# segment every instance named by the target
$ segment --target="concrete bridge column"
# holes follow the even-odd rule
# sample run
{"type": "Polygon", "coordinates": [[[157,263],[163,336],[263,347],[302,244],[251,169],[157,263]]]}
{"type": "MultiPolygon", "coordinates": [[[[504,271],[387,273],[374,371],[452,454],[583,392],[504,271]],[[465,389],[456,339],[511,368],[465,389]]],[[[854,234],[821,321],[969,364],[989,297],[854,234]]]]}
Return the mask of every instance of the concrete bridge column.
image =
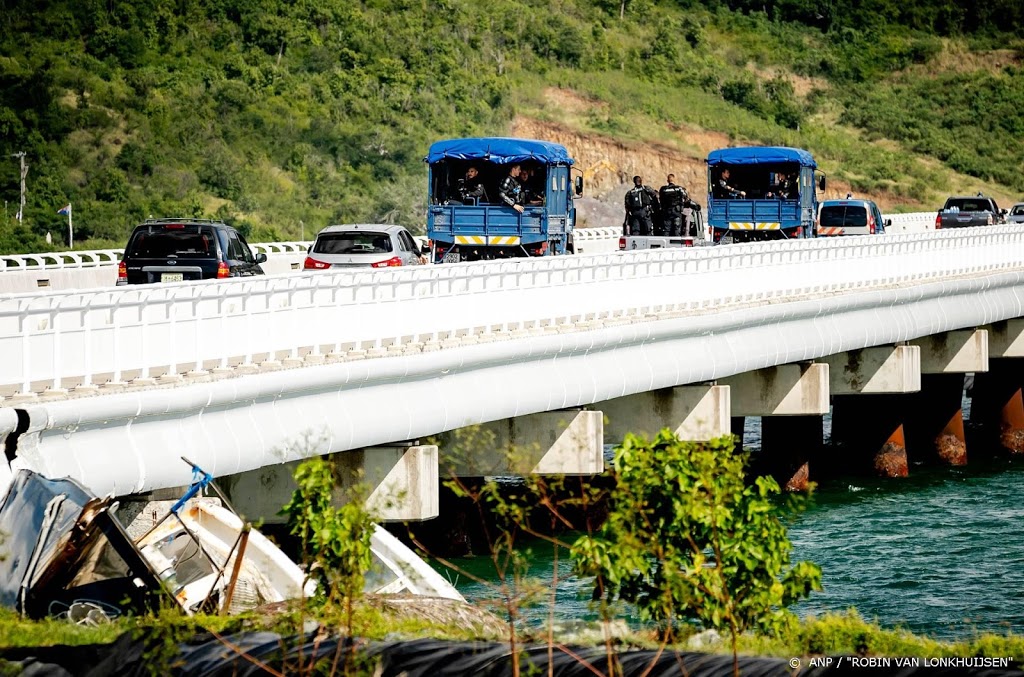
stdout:
{"type": "Polygon", "coordinates": [[[832,431],[831,439],[832,449],[828,470],[831,475],[845,472],[868,473],[883,477],[906,477],[909,473],[904,427],[904,418],[908,409],[910,395],[876,395],[871,397],[848,394],[833,396],[832,431]]]}
{"type": "Polygon", "coordinates": [[[1024,382],[1024,360],[1011,358],[997,358],[990,360],[990,371],[975,374],[971,406],[971,420],[979,426],[983,436],[985,448],[1016,454],[1024,454],[1024,398],[1021,393],[1024,382]]]}
{"type": "Polygon", "coordinates": [[[962,465],[967,463],[967,448],[964,432],[962,409],[964,375],[970,372],[979,373],[989,371],[988,332],[984,329],[967,329],[947,332],[914,340],[912,344],[921,347],[922,390],[911,399],[910,415],[907,421],[907,433],[911,457],[952,465],[962,465]]]}
{"type": "Polygon", "coordinates": [[[730,424],[736,443],[737,448],[743,449],[745,436],[745,427],[746,417],[742,416],[731,417],[730,424]]]}
{"type": "Polygon", "coordinates": [[[761,416],[761,452],[752,471],[773,476],[781,486],[791,490],[805,490],[810,478],[811,466],[820,456],[822,440],[822,418],[829,410],[829,366],[823,363],[799,363],[766,368],[721,379],[718,383],[730,386],[732,415],[736,417],[761,416]]]}
{"type": "Polygon", "coordinates": [[[910,397],[910,416],[907,425],[911,458],[928,462],[937,461],[944,464],[958,466],[967,464],[967,453],[962,412],[964,374],[922,374],[922,391],[910,397]]]}
{"type": "MultiPolygon", "coordinates": [[[[823,416],[817,415],[808,416],[762,416],[761,423],[762,452],[760,461],[765,463],[765,471],[773,477],[785,491],[805,491],[808,487],[812,465],[815,472],[823,451],[823,416]]],[[[758,472],[762,463],[756,463],[753,471],[758,472]]]]}
{"type": "Polygon", "coordinates": [[[984,441],[983,448],[1017,454],[1024,454],[1024,399],[1021,394],[1024,383],[1024,348],[1024,318],[994,323],[986,327],[989,333],[990,368],[988,372],[975,374],[971,403],[971,421],[980,427],[984,441]]]}
{"type": "Polygon", "coordinates": [[[822,464],[823,474],[836,475],[848,472],[873,474],[886,477],[902,477],[908,475],[908,465],[904,426],[905,417],[911,406],[911,394],[921,390],[921,363],[919,347],[908,345],[874,347],[841,353],[823,358],[829,365],[832,406],[831,452],[822,464]]]}

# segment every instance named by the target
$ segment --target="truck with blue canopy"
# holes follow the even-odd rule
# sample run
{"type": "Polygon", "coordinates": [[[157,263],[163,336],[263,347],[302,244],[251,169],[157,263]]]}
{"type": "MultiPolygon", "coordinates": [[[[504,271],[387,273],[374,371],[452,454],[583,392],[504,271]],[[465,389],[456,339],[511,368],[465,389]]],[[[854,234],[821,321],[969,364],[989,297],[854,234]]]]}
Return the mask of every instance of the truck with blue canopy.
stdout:
{"type": "Polygon", "coordinates": [[[714,150],[707,156],[708,196],[707,221],[712,230],[712,240],[718,244],[725,238],[736,242],[815,237],[814,226],[818,205],[817,190],[825,190],[825,176],[819,173],[814,158],[807,150],[785,147],[734,147],[714,150]]]}
{"type": "Polygon", "coordinates": [[[573,233],[576,217],[573,199],[582,194],[582,176],[571,177],[574,161],[564,146],[552,142],[514,138],[491,137],[450,139],[432,143],[425,161],[428,165],[427,233],[432,263],[447,263],[485,259],[574,254],[573,233]],[[518,194],[512,199],[500,188],[509,175],[514,175],[518,194]]]}

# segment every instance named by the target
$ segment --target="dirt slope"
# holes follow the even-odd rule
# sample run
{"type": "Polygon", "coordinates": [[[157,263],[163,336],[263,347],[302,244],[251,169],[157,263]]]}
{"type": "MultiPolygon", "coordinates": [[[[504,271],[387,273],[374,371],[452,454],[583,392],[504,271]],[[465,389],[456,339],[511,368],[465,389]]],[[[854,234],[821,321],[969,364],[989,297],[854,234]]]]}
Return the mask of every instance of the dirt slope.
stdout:
{"type": "MultiPolygon", "coordinates": [[[[656,190],[665,183],[667,174],[675,173],[677,183],[685,187],[693,199],[704,205],[706,201],[707,182],[705,161],[665,145],[623,141],[610,137],[580,131],[563,124],[520,116],[513,120],[510,131],[512,136],[548,140],[564,145],[576,161],[576,166],[584,173],[585,197],[577,203],[581,226],[620,226],[624,215],[623,208],[624,195],[632,183],[632,176],[641,175],[645,183],[656,190]]],[[[712,150],[732,145],[725,134],[707,131],[679,131],[689,145],[697,148],[705,155],[712,150]]],[[[839,181],[832,181],[823,199],[842,198],[850,189],[849,185],[839,181]]],[[[884,211],[890,206],[887,196],[857,195],[876,200],[884,211]]],[[[560,89],[562,98],[572,96],[560,89]]]]}

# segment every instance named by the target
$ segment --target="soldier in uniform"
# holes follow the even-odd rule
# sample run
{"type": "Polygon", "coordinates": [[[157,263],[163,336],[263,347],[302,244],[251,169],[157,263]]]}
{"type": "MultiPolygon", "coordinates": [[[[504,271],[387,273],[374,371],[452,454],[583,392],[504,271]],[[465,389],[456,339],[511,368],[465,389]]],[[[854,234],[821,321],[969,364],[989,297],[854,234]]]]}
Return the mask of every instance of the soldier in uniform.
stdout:
{"type": "Polygon", "coordinates": [[[721,171],[720,177],[716,184],[716,197],[733,199],[746,197],[745,191],[739,189],[730,184],[730,179],[731,171],[726,168],[721,171]]]}
{"type": "Polygon", "coordinates": [[[652,234],[653,226],[652,216],[659,208],[658,194],[648,186],[643,185],[642,176],[633,176],[634,187],[627,192],[625,198],[625,208],[626,216],[624,224],[624,235],[643,235],[648,236],[652,234]]]}
{"type": "Polygon", "coordinates": [[[685,188],[675,184],[675,174],[667,174],[667,184],[661,187],[659,192],[662,220],[662,234],[666,236],[677,237],[684,234],[684,207],[692,210],[695,205],[690,199],[685,188]]]}
{"type": "Polygon", "coordinates": [[[486,191],[479,178],[479,170],[474,166],[470,166],[466,172],[465,178],[459,180],[458,185],[460,199],[463,204],[470,205],[482,204],[488,202],[486,191]]]}
{"type": "Polygon", "coordinates": [[[538,183],[538,169],[535,167],[529,167],[525,166],[521,168],[520,180],[523,186],[523,192],[524,196],[523,201],[526,205],[544,205],[544,187],[542,182],[538,183]]]}
{"type": "Polygon", "coordinates": [[[519,164],[513,164],[510,168],[509,173],[500,183],[498,191],[500,200],[520,213],[524,212],[523,201],[523,189],[519,179],[521,172],[521,168],[519,164]]]}

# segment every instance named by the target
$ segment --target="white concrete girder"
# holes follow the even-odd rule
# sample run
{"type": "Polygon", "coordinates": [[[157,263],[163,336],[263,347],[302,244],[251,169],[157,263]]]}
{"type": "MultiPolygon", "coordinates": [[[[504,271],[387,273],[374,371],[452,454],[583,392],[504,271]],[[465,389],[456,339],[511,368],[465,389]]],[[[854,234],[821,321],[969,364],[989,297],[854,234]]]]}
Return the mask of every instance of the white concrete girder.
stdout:
{"type": "Polygon", "coordinates": [[[819,360],[829,365],[829,387],[831,395],[896,393],[918,392],[921,388],[921,348],[915,345],[883,346],[849,351],[825,357],[819,360]]]}
{"type": "Polygon", "coordinates": [[[718,380],[720,385],[730,385],[732,416],[752,416],[823,415],[829,413],[829,366],[825,363],[791,363],[738,374],[718,380]]]}
{"type": "Polygon", "coordinates": [[[1013,319],[991,324],[984,327],[988,334],[989,358],[1011,358],[1024,357],[1024,319],[1013,319]]]}
{"type": "Polygon", "coordinates": [[[442,436],[442,472],[453,473],[457,476],[482,476],[539,474],[544,475],[592,475],[604,472],[603,412],[591,410],[558,410],[499,420],[453,431],[442,436]]]}
{"type": "Polygon", "coordinates": [[[949,331],[914,339],[908,344],[921,346],[921,374],[988,372],[989,345],[988,340],[988,332],[984,329],[966,329],[949,331]]]}
{"type": "Polygon", "coordinates": [[[705,441],[731,433],[731,406],[729,386],[700,384],[660,389],[605,401],[594,405],[602,410],[607,418],[605,429],[605,442],[616,444],[622,441],[626,433],[630,432],[652,438],[664,427],[673,430],[680,439],[692,441],[705,441]]]}
{"type": "MultiPolygon", "coordinates": [[[[328,457],[335,467],[336,486],[333,499],[341,505],[347,500],[348,491],[358,484],[364,484],[370,491],[365,504],[378,521],[419,521],[438,517],[438,453],[435,445],[413,445],[409,446],[381,446],[332,454],[328,457]]],[[[236,510],[250,520],[262,519],[266,523],[281,523],[284,518],[276,513],[291,499],[296,486],[293,477],[298,461],[291,461],[216,479],[236,510]]]]}

